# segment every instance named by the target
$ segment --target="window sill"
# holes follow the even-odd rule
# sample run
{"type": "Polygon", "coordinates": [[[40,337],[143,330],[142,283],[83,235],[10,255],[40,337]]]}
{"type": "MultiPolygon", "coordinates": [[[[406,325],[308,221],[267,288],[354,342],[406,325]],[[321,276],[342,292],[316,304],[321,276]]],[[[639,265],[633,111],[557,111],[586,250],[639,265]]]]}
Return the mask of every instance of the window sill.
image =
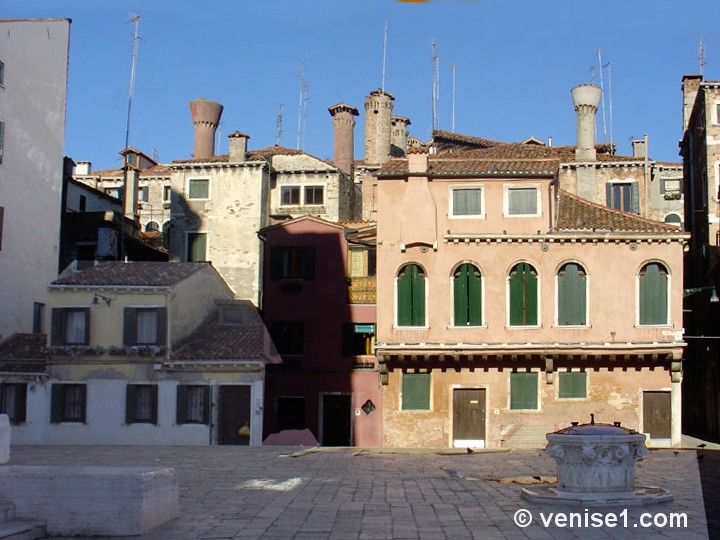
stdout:
{"type": "Polygon", "coordinates": [[[527,325],[523,326],[517,325],[507,325],[506,324],[505,329],[510,330],[527,330],[538,329],[542,329],[542,325],[527,325]]]}
{"type": "Polygon", "coordinates": [[[636,323],[635,328],[641,329],[650,328],[673,328],[672,324],[665,323],[661,323],[659,324],[637,324],[636,323]]]}
{"type": "Polygon", "coordinates": [[[552,326],[552,328],[563,329],[577,330],[580,329],[580,330],[585,329],[590,329],[593,327],[590,325],[562,325],[556,324],[552,326]]]}
{"type": "Polygon", "coordinates": [[[474,330],[481,329],[488,329],[487,323],[482,325],[470,325],[456,326],[452,325],[445,327],[449,330],[457,330],[470,329],[474,330]]]}
{"type": "Polygon", "coordinates": [[[505,214],[504,212],[503,217],[508,218],[533,218],[542,217],[542,214],[505,214]]]}
{"type": "Polygon", "coordinates": [[[477,215],[448,215],[449,219],[469,219],[482,220],[486,219],[486,215],[484,214],[481,214],[477,215]]]}
{"type": "Polygon", "coordinates": [[[401,326],[393,325],[393,330],[428,330],[430,326],[401,326]]]}

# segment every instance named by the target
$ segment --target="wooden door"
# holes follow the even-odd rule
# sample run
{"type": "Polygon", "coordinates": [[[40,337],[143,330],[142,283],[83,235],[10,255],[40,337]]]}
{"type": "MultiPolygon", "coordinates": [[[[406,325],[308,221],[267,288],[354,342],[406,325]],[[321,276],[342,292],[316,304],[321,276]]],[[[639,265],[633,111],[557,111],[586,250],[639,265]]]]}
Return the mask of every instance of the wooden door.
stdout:
{"type": "Polygon", "coordinates": [[[347,394],[322,394],[322,436],[321,440],[323,446],[351,446],[351,421],[352,417],[351,400],[351,395],[347,394]]]}
{"type": "Polygon", "coordinates": [[[651,439],[671,439],[671,392],[667,391],[643,391],[643,431],[649,434],[651,439]]]}
{"type": "Polygon", "coordinates": [[[229,445],[249,445],[250,441],[251,401],[251,387],[247,385],[220,385],[219,390],[219,421],[218,444],[229,445]]]}
{"type": "Polygon", "coordinates": [[[454,390],[453,395],[453,438],[454,446],[484,446],[486,437],[486,389],[463,388],[454,390]]]}

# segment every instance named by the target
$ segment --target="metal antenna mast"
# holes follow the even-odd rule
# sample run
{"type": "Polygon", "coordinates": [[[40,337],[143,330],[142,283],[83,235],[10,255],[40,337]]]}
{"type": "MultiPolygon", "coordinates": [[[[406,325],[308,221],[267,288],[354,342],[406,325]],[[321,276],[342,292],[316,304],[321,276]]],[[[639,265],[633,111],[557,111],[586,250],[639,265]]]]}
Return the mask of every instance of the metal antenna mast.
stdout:
{"type": "Polygon", "coordinates": [[[596,49],[599,65],[599,74],[601,94],[601,104],[603,124],[603,142],[607,144],[607,126],[606,117],[605,94],[603,72],[605,66],[602,64],[601,48],[596,49]]]}
{"type": "Polygon", "coordinates": [[[283,114],[284,104],[279,104],[278,108],[278,112],[276,122],[277,131],[276,140],[276,144],[281,147],[283,128],[282,124],[283,120],[283,114]]]}
{"type": "MultiPolygon", "coordinates": [[[[129,164],[129,154],[128,150],[129,146],[131,118],[132,102],[134,91],[139,35],[139,24],[140,16],[132,13],[128,23],[134,23],[133,48],[132,53],[131,72],[126,123],[125,149],[123,160],[123,184],[121,192],[123,211],[123,220],[125,213],[125,206],[127,198],[127,183],[129,164]]],[[[120,230],[119,253],[118,259],[121,260],[125,259],[124,220],[120,230]]]]}
{"type": "Polygon", "coordinates": [[[449,67],[452,72],[452,117],[451,130],[454,134],[455,130],[455,115],[456,93],[456,66],[457,65],[453,64],[449,67]]]}
{"type": "Polygon", "coordinates": [[[700,69],[701,76],[704,78],[704,68],[706,63],[705,58],[705,54],[703,42],[701,34],[699,39],[698,54],[698,58],[700,69]]]}
{"type": "Polygon", "coordinates": [[[301,63],[301,70],[299,73],[300,84],[299,97],[298,124],[297,135],[297,145],[295,149],[302,150],[304,145],[304,139],[306,123],[306,108],[308,99],[308,86],[305,77],[305,67],[307,63],[307,56],[305,56],[301,63]]]}
{"type": "Polygon", "coordinates": [[[437,129],[439,125],[438,103],[439,101],[439,88],[440,84],[439,75],[439,56],[436,52],[436,41],[433,37],[431,42],[433,69],[432,103],[432,127],[433,131],[437,129]]]}
{"type": "Polygon", "coordinates": [[[382,74],[381,89],[383,94],[384,94],[386,70],[387,42],[388,32],[388,25],[386,20],[384,30],[383,51],[382,74]]]}

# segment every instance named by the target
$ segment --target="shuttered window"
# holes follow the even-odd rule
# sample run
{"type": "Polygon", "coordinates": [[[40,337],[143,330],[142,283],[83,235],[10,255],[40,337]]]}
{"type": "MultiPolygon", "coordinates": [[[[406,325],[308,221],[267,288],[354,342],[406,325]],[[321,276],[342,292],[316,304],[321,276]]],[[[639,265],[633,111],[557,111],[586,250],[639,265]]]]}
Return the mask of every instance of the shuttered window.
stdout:
{"type": "Polygon", "coordinates": [[[187,262],[205,262],[207,259],[207,233],[187,233],[187,262]]]}
{"type": "Polygon", "coordinates": [[[453,277],[454,299],[454,326],[478,326],[482,325],[482,284],[481,275],[479,269],[473,265],[468,263],[460,266],[456,271],[453,277]]]}
{"type": "Polygon", "coordinates": [[[8,415],[10,423],[14,425],[25,423],[26,419],[27,383],[2,383],[0,386],[0,413],[8,415]]]}
{"type": "Polygon", "coordinates": [[[209,180],[205,179],[190,179],[188,186],[188,197],[191,199],[207,199],[209,196],[209,180]]]}
{"type": "Polygon", "coordinates": [[[302,279],[309,280],[314,279],[315,263],[315,249],[311,246],[276,246],[271,249],[270,274],[272,280],[293,279],[302,279]]]}
{"type": "Polygon", "coordinates": [[[126,388],[126,424],[141,423],[158,424],[158,386],[154,384],[129,384],[126,388]]]}
{"type": "Polygon", "coordinates": [[[510,326],[534,326],[538,324],[538,280],[537,273],[534,267],[527,263],[519,263],[512,268],[509,279],[510,313],[510,326]]]}
{"type": "Polygon", "coordinates": [[[205,385],[179,385],[177,389],[177,424],[209,424],[210,395],[209,386],[205,385]]]}
{"type": "Polygon", "coordinates": [[[453,188],[451,192],[452,194],[452,216],[482,216],[482,188],[453,188]]]}
{"type": "Polygon", "coordinates": [[[515,410],[538,410],[538,373],[534,372],[512,372],[510,375],[511,386],[510,393],[510,409],[515,410]]]}
{"type": "Polygon", "coordinates": [[[559,372],[559,398],[587,398],[587,373],[583,371],[584,372],[559,372]]]}
{"type": "Polygon", "coordinates": [[[304,321],[275,321],[270,324],[270,331],[273,342],[280,354],[295,355],[301,355],[305,353],[304,344],[304,321]]]}
{"type": "Polygon", "coordinates": [[[606,184],[606,203],[607,207],[631,213],[639,214],[639,191],[638,182],[611,182],[606,184]]]}
{"type": "Polygon", "coordinates": [[[430,373],[402,373],[402,410],[430,410],[430,373]]]}
{"type": "Polygon", "coordinates": [[[534,187],[528,187],[526,188],[507,188],[507,205],[508,215],[538,215],[538,190],[534,187]]]}
{"type": "Polygon", "coordinates": [[[398,326],[425,326],[425,275],[422,269],[418,265],[412,264],[408,264],[401,269],[398,275],[397,282],[397,322],[398,326]]]}
{"type": "Polygon", "coordinates": [[[666,268],[660,263],[649,263],[642,268],[639,277],[639,321],[640,325],[664,325],[668,324],[668,273],[666,268]]]}
{"type": "Polygon", "coordinates": [[[85,384],[52,384],[51,389],[51,423],[74,422],[85,423],[86,419],[87,393],[87,388],[85,384]]]}
{"type": "Polygon", "coordinates": [[[167,309],[163,307],[155,308],[124,308],[123,341],[124,346],[147,345],[163,346],[166,344],[167,326],[167,309]]]}
{"type": "Polygon", "coordinates": [[[576,263],[568,263],[561,267],[558,273],[557,280],[558,292],[558,326],[582,326],[587,324],[587,278],[586,273],[583,267],[576,263]]]}
{"type": "Polygon", "coordinates": [[[51,331],[51,345],[57,346],[68,345],[89,345],[90,321],[90,312],[89,308],[55,308],[52,310],[51,331]]]}

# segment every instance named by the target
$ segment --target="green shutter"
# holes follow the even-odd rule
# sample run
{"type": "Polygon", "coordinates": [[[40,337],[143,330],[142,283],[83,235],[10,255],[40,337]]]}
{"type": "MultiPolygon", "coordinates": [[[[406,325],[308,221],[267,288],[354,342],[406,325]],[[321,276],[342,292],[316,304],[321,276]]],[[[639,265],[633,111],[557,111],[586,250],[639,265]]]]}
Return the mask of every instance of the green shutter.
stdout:
{"type": "Polygon", "coordinates": [[[482,323],[482,285],[481,276],[478,270],[473,265],[468,265],[468,302],[469,306],[468,309],[469,326],[480,326],[482,323]]]}
{"type": "Polygon", "coordinates": [[[640,304],[639,309],[640,325],[656,325],[667,324],[668,307],[667,302],[667,273],[661,265],[656,263],[647,264],[639,277],[639,298],[640,304]]]}
{"type": "Polygon", "coordinates": [[[397,280],[397,322],[398,326],[424,326],[425,322],[425,278],[421,273],[418,266],[413,264],[409,264],[402,269],[397,280]]]}
{"type": "Polygon", "coordinates": [[[637,181],[630,183],[631,189],[631,203],[630,207],[633,213],[639,215],[639,185],[637,181]]]}
{"type": "Polygon", "coordinates": [[[559,398],[587,398],[587,372],[559,372],[559,398]]]}
{"type": "Polygon", "coordinates": [[[411,326],[412,293],[412,287],[411,278],[409,274],[409,267],[407,267],[399,274],[397,281],[397,322],[398,326],[411,326]]]}
{"type": "Polygon", "coordinates": [[[558,276],[558,323],[560,326],[571,325],[586,325],[586,277],[580,266],[573,263],[568,263],[562,268],[558,276]]]}
{"type": "Polygon", "coordinates": [[[537,389],[538,374],[534,372],[530,373],[524,372],[514,372],[510,374],[511,384],[510,408],[513,410],[536,410],[538,407],[538,387],[537,389]]]}
{"type": "Polygon", "coordinates": [[[514,267],[510,277],[510,326],[526,326],[537,325],[538,317],[538,292],[537,277],[533,267],[526,263],[520,263],[514,267]]]}
{"type": "Polygon", "coordinates": [[[469,321],[468,314],[468,291],[467,268],[469,265],[464,264],[460,267],[456,273],[454,279],[454,326],[463,326],[468,325],[469,321]]]}
{"type": "Polygon", "coordinates": [[[430,410],[430,373],[402,373],[402,410],[430,410]]]}
{"type": "Polygon", "coordinates": [[[188,385],[178,385],[177,388],[176,413],[176,424],[179,425],[187,423],[187,403],[188,385]]]}
{"type": "Polygon", "coordinates": [[[478,326],[482,324],[482,301],[481,278],[479,272],[475,266],[470,264],[463,264],[454,275],[454,326],[478,326]]]}
{"type": "Polygon", "coordinates": [[[420,275],[419,268],[414,265],[411,267],[412,279],[412,326],[425,326],[425,281],[424,276],[420,275]]]}
{"type": "Polygon", "coordinates": [[[64,397],[64,385],[60,384],[51,384],[51,423],[60,423],[63,419],[64,397]]]}

